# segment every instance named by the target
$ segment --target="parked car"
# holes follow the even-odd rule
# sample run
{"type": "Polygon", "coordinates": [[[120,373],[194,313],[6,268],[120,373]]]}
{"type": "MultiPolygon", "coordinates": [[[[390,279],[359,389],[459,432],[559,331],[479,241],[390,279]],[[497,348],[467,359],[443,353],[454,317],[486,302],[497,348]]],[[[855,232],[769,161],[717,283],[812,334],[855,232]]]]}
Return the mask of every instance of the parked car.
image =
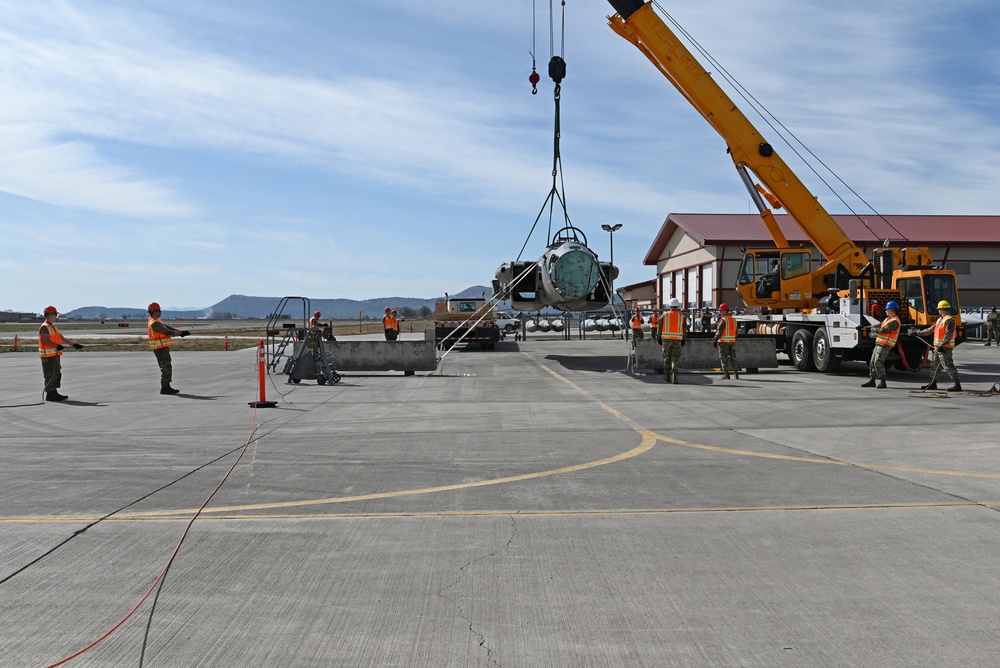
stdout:
{"type": "Polygon", "coordinates": [[[521,325],[521,322],[519,318],[507,312],[496,312],[495,325],[509,335],[520,329],[521,325]]]}

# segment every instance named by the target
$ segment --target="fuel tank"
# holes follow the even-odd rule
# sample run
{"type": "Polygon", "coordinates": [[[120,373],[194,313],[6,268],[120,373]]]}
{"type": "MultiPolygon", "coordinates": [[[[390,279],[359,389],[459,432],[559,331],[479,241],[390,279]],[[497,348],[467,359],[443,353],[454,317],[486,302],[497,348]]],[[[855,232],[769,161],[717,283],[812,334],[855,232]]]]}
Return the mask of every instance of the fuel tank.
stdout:
{"type": "Polygon", "coordinates": [[[600,262],[596,253],[587,247],[586,238],[580,230],[568,226],[558,231],[541,257],[535,261],[515,261],[502,264],[497,271],[493,283],[494,293],[510,300],[512,310],[535,311],[548,307],[568,311],[585,311],[601,309],[610,302],[610,284],[618,276],[618,269],[608,262],[600,262]]]}

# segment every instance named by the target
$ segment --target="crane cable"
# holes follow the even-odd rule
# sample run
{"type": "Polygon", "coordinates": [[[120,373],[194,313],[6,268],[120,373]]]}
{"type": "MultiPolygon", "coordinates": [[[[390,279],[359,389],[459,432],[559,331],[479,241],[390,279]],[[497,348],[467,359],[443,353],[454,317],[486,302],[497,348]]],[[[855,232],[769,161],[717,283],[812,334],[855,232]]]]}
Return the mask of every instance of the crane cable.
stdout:
{"type": "MultiPolygon", "coordinates": [[[[560,139],[561,135],[560,115],[561,84],[566,74],[566,64],[564,59],[565,47],[565,0],[560,0],[562,11],[560,26],[560,37],[559,54],[555,55],[555,21],[553,7],[553,0],[549,0],[550,46],[550,59],[547,72],[554,82],[554,131],[553,146],[552,187],[537,216],[517,257],[519,261],[540,219],[548,206],[549,212],[549,223],[546,244],[550,243],[552,236],[552,225],[556,200],[563,210],[564,227],[572,227],[564,195],[565,189],[561,166],[560,139]]],[[[533,26],[532,73],[528,78],[533,86],[532,94],[537,92],[536,84],[540,80],[535,68],[534,46],[535,32],[534,20],[535,10],[533,1],[533,26]]]]}
{"type": "Polygon", "coordinates": [[[735,90],[740,97],[751,106],[760,117],[822,183],[863,225],[877,239],[882,239],[869,225],[866,219],[853,209],[850,205],[800,152],[789,139],[790,138],[869,209],[904,241],[910,240],[848,184],[778,119],[734,77],[675,19],[656,0],[652,2],[662,14],[722,76],[735,90]]]}

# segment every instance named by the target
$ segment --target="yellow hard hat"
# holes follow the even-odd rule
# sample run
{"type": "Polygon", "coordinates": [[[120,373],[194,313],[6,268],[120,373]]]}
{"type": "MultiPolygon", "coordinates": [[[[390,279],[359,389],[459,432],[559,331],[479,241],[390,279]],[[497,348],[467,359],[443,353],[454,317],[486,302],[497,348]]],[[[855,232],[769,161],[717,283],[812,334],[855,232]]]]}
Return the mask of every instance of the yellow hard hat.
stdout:
{"type": "Polygon", "coordinates": [[[946,300],[940,300],[937,305],[937,309],[951,309],[951,307],[950,303],[946,300]]]}

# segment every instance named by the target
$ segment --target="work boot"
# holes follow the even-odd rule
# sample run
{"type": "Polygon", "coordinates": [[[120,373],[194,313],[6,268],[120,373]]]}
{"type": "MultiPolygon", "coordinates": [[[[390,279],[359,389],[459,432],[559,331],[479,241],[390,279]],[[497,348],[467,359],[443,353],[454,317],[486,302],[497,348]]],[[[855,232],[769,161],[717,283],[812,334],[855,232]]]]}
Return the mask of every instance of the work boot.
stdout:
{"type": "Polygon", "coordinates": [[[740,378],[739,371],[737,370],[735,371],[734,372],[734,376],[736,380],[739,380],[740,378]]]}
{"type": "Polygon", "coordinates": [[[678,374],[675,372],[672,376],[672,384],[679,384],[678,374]]]}
{"type": "Polygon", "coordinates": [[[671,379],[669,375],[668,374],[664,374],[663,377],[664,382],[665,382],[669,384],[671,381],[671,379]]]}
{"type": "Polygon", "coordinates": [[[728,372],[724,374],[721,379],[723,380],[727,380],[731,379],[730,376],[730,374],[728,372]]]}
{"type": "Polygon", "coordinates": [[[68,398],[66,395],[59,394],[59,393],[54,391],[46,393],[45,400],[50,401],[57,402],[62,401],[68,398]]]}
{"type": "Polygon", "coordinates": [[[963,390],[959,381],[956,381],[952,387],[947,388],[946,392],[959,392],[963,390]]]}
{"type": "Polygon", "coordinates": [[[988,342],[984,344],[988,347],[992,345],[991,344],[990,342],[988,342]]]}
{"type": "Polygon", "coordinates": [[[169,386],[161,387],[160,394],[165,395],[169,395],[178,394],[180,391],[169,386]]]}
{"type": "Polygon", "coordinates": [[[861,387],[875,387],[876,385],[876,381],[874,378],[870,378],[867,382],[862,385],[861,387]]]}
{"type": "Polygon", "coordinates": [[[923,390],[937,390],[938,388],[936,381],[933,381],[928,384],[920,387],[923,390]]]}
{"type": "Polygon", "coordinates": [[[876,386],[877,389],[885,389],[887,388],[886,381],[884,380],[880,380],[876,386]]]}

